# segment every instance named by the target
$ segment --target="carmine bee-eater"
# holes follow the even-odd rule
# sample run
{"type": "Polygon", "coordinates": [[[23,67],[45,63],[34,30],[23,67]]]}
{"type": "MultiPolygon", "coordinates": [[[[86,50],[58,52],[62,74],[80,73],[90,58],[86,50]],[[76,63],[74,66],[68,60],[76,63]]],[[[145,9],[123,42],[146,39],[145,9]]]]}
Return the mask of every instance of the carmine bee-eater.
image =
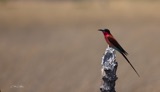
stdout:
{"type": "Polygon", "coordinates": [[[112,35],[108,29],[99,29],[99,31],[102,31],[104,35],[105,39],[109,46],[110,47],[114,48],[116,50],[122,54],[122,55],[127,61],[136,73],[139,77],[140,77],[140,76],[136,70],[130,62],[126,56],[127,54],[128,56],[128,54],[121,46],[112,35]]]}

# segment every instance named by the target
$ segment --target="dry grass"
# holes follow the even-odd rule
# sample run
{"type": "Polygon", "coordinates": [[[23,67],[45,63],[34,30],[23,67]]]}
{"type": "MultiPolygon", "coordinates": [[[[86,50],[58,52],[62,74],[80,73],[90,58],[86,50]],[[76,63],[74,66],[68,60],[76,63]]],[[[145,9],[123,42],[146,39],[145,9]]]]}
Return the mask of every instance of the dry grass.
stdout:
{"type": "Polygon", "coordinates": [[[113,2],[79,2],[81,3],[68,2],[10,2],[0,5],[0,71],[0,88],[2,92],[74,92],[95,92],[99,91],[101,77],[100,74],[100,69],[101,57],[107,45],[103,38],[102,33],[98,32],[97,29],[107,27],[111,29],[114,35],[128,52],[130,60],[141,75],[139,79],[134,72],[121,56],[118,53],[117,58],[119,62],[118,73],[119,78],[116,85],[117,92],[159,92],[160,90],[159,86],[160,82],[159,79],[160,73],[158,73],[160,63],[159,62],[159,46],[160,48],[159,37],[160,32],[159,30],[160,14],[158,10],[160,7],[160,2],[130,2],[122,1],[120,2],[117,1],[113,2]],[[21,84],[23,87],[19,88],[21,84]]]}

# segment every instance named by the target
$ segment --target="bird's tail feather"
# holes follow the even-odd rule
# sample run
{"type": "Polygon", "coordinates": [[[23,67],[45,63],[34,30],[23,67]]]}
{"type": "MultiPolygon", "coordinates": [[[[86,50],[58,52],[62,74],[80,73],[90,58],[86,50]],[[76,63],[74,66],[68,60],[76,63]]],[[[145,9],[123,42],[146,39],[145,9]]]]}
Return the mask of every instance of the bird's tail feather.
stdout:
{"type": "Polygon", "coordinates": [[[139,77],[141,76],[139,74],[133,66],[125,55],[124,53],[120,52],[130,65],[139,77]]]}
{"type": "Polygon", "coordinates": [[[125,55],[129,55],[128,54],[125,50],[124,53],[125,55]]]}

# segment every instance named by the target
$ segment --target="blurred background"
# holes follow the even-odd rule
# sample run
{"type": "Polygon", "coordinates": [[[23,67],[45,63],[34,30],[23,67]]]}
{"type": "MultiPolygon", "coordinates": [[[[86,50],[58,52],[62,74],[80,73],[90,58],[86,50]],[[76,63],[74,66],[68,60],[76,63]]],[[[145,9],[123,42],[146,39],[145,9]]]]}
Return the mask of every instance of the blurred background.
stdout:
{"type": "Polygon", "coordinates": [[[123,57],[117,52],[117,60],[119,64],[117,72],[118,79],[116,82],[116,92],[160,92],[160,66],[160,54],[159,50],[160,44],[160,0],[0,0],[0,88],[2,92],[100,92],[99,88],[102,82],[101,69],[101,58],[107,46],[102,33],[96,30],[100,28],[106,28],[110,29],[113,35],[126,50],[129,54],[128,57],[133,65],[138,71],[141,77],[138,77],[123,57]]]}

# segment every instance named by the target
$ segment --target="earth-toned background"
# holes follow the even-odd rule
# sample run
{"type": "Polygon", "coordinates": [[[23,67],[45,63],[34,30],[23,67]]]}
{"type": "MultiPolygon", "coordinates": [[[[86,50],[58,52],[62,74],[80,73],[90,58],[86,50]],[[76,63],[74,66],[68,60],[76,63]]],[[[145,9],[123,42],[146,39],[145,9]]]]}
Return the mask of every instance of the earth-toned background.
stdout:
{"type": "Polygon", "coordinates": [[[114,36],[125,49],[129,53],[128,57],[133,65],[139,72],[141,77],[139,78],[121,55],[117,52],[117,60],[119,64],[117,73],[118,79],[116,82],[116,92],[160,92],[160,40],[160,1],[156,0],[148,1],[141,0],[129,1],[124,0],[118,1],[103,0],[95,1],[63,1],[39,1],[11,0],[9,1],[1,0],[0,7],[0,88],[2,92],[100,92],[99,88],[101,84],[101,58],[107,46],[107,45],[101,32],[97,31],[100,28],[109,28],[114,36]]]}

